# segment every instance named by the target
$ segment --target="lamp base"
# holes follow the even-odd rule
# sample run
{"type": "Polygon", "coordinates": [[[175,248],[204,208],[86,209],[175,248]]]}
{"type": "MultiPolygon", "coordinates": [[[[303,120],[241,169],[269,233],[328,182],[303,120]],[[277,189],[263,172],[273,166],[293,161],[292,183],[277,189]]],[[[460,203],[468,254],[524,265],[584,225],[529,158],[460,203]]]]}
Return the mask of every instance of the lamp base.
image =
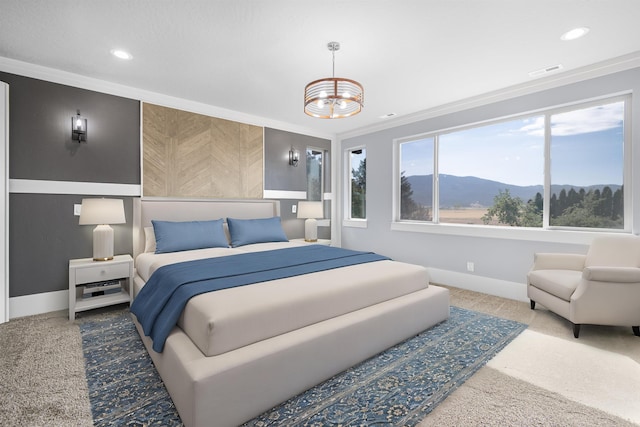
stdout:
{"type": "Polygon", "coordinates": [[[97,225],[93,232],[93,261],[105,261],[112,260],[114,256],[114,230],[108,225],[97,225]]]}
{"type": "Polygon", "coordinates": [[[314,218],[309,218],[305,220],[305,241],[308,242],[317,242],[317,220],[314,218]]]}

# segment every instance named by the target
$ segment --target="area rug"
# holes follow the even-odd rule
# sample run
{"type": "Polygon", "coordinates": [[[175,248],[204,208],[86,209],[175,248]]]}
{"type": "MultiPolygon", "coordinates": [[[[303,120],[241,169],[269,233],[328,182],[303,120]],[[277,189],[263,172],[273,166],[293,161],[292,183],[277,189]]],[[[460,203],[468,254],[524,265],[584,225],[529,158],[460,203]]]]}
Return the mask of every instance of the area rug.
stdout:
{"type": "MultiPolygon", "coordinates": [[[[527,327],[523,324],[452,306],[449,319],[418,335],[385,351],[270,410],[245,424],[249,427],[280,426],[414,426],[460,385],[527,327]]],[[[144,347],[128,314],[109,319],[81,324],[81,329],[90,399],[95,426],[136,425],[180,426],[181,422],[173,404],[144,347]]]]}

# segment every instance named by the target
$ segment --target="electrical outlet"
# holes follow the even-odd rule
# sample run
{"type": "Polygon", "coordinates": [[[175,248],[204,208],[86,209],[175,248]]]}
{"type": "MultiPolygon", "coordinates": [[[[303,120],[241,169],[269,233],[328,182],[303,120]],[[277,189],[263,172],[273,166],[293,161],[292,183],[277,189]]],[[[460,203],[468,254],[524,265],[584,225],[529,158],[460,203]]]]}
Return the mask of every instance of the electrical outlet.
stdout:
{"type": "Polygon", "coordinates": [[[467,264],[467,271],[472,272],[474,272],[474,267],[475,269],[474,262],[468,261],[467,264]]]}
{"type": "Polygon", "coordinates": [[[81,204],[74,204],[74,216],[80,216],[81,214],[81,204]]]}
{"type": "Polygon", "coordinates": [[[295,203],[293,206],[292,204],[291,212],[294,214],[298,213],[297,212],[297,206],[295,203]]]}

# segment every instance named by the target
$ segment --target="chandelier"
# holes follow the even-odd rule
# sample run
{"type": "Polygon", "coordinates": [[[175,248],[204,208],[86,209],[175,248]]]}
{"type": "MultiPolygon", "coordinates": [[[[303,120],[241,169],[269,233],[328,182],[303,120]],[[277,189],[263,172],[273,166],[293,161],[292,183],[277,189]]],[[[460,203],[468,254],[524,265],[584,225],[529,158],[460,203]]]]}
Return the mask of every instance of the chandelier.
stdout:
{"type": "Polygon", "coordinates": [[[329,42],[327,48],[332,52],[333,62],[333,73],[331,78],[326,78],[314,81],[308,84],[305,88],[305,105],[304,109],[305,113],[313,117],[331,119],[349,117],[357,114],[362,110],[364,99],[364,92],[361,84],[353,80],[335,77],[335,52],[341,48],[339,42],[329,42]]]}

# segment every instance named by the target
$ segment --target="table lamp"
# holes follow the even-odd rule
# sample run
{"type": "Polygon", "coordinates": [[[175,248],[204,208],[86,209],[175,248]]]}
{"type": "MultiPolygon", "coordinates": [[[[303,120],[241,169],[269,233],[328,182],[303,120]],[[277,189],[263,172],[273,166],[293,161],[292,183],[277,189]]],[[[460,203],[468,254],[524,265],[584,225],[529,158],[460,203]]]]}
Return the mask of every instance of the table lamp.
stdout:
{"type": "Polygon", "coordinates": [[[319,201],[299,201],[297,209],[297,218],[306,218],[305,225],[305,241],[310,242],[317,242],[317,218],[323,218],[323,202],[319,201]]]}
{"type": "Polygon", "coordinates": [[[79,225],[97,225],[93,231],[93,261],[105,261],[113,259],[114,251],[114,232],[109,224],[120,224],[125,223],[125,215],[124,211],[123,200],[117,199],[91,198],[93,199],[83,199],[79,221],[79,225]]]}

